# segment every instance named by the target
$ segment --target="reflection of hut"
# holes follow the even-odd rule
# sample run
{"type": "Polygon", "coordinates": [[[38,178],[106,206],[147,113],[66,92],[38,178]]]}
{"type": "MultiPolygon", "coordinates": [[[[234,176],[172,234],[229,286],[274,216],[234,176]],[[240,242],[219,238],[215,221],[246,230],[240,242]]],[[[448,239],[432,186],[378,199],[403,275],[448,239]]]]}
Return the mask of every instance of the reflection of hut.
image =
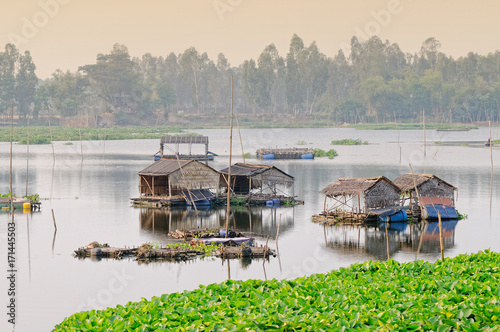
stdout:
{"type": "Polygon", "coordinates": [[[366,218],[368,212],[372,209],[391,207],[399,205],[399,188],[383,175],[378,177],[364,178],[339,178],[337,182],[331,184],[324,188],[321,193],[325,195],[325,215],[332,215],[344,219],[350,218],[360,220],[366,218]],[[335,203],[326,212],[326,198],[332,199],[335,203]]]}
{"type": "Polygon", "coordinates": [[[138,173],[140,178],[139,191],[142,198],[146,197],[155,198],[167,198],[171,200],[174,196],[186,198],[182,192],[188,190],[192,192],[199,191],[206,192],[205,188],[217,192],[219,191],[220,176],[218,172],[212,168],[198,161],[192,160],[160,159],[138,173]]]}
{"type": "Polygon", "coordinates": [[[419,209],[418,200],[415,190],[415,186],[417,187],[419,196],[449,198],[454,206],[454,193],[457,188],[435,176],[431,174],[405,174],[395,179],[394,184],[398,186],[403,194],[403,200],[402,205],[406,205],[406,200],[410,200],[408,205],[415,211],[419,209]]]}
{"type": "MultiPolygon", "coordinates": [[[[267,165],[257,165],[242,163],[237,163],[231,166],[231,179],[230,183],[231,191],[236,194],[258,196],[271,196],[275,197],[283,194],[288,195],[290,190],[293,193],[294,178],[290,175],[273,166],[267,165]]],[[[229,167],[220,171],[223,176],[221,179],[221,185],[227,187],[227,179],[229,167]]]]}

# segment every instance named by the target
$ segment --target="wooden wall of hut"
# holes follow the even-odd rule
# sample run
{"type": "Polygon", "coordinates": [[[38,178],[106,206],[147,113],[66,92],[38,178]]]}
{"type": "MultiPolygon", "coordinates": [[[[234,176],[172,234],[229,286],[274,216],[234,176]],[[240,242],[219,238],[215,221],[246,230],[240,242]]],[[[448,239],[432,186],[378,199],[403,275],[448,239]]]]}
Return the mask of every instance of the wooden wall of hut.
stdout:
{"type": "Polygon", "coordinates": [[[178,170],[174,172],[170,175],[170,179],[172,188],[204,189],[216,189],[218,192],[219,185],[220,174],[208,166],[198,162],[193,162],[182,167],[182,171],[178,170]]]}
{"type": "Polygon", "coordinates": [[[157,196],[168,195],[168,176],[152,176],[142,175],[140,176],[139,191],[142,196],[157,196]]]}
{"type": "Polygon", "coordinates": [[[435,178],[432,178],[427,181],[421,184],[418,188],[419,194],[420,196],[441,197],[445,197],[450,199],[455,205],[454,196],[454,188],[442,182],[435,178]]]}
{"type": "Polygon", "coordinates": [[[371,209],[382,208],[400,205],[399,194],[395,189],[395,188],[388,183],[384,181],[380,181],[365,192],[365,200],[364,198],[365,205],[365,209],[371,209]]]}

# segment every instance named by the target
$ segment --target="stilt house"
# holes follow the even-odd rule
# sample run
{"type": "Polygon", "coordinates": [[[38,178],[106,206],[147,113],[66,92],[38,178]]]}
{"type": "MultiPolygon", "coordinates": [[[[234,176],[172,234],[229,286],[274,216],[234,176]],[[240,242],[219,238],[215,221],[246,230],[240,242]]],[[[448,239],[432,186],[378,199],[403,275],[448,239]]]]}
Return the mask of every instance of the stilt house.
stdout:
{"type": "Polygon", "coordinates": [[[139,190],[141,197],[147,196],[160,197],[184,196],[183,191],[208,190],[218,193],[220,186],[220,174],[212,168],[198,161],[194,160],[160,159],[138,173],[140,178],[139,186],[139,190]]]}
{"type": "MultiPolygon", "coordinates": [[[[269,194],[271,195],[290,194],[284,191],[292,191],[291,195],[293,196],[294,177],[273,166],[267,165],[258,165],[242,163],[237,163],[231,166],[231,178],[230,183],[231,191],[236,194],[248,195],[253,194],[269,194]]],[[[227,187],[227,179],[229,168],[227,168],[220,171],[222,175],[221,180],[221,186],[227,187]]]]}
{"type": "Polygon", "coordinates": [[[339,178],[336,182],[331,184],[324,188],[321,192],[325,197],[325,213],[329,213],[326,210],[326,198],[333,199],[334,205],[329,207],[328,211],[337,211],[348,212],[354,214],[364,214],[368,213],[370,209],[386,208],[400,205],[399,197],[400,189],[394,183],[384,176],[378,177],[362,178],[339,178]]]}
{"type": "Polygon", "coordinates": [[[398,186],[403,194],[402,199],[402,205],[408,204],[413,210],[417,210],[419,207],[418,198],[416,194],[415,185],[420,196],[446,198],[450,199],[453,205],[455,204],[454,197],[455,190],[458,190],[454,186],[442,180],[436,176],[431,174],[405,174],[395,179],[394,184],[398,186]]]}

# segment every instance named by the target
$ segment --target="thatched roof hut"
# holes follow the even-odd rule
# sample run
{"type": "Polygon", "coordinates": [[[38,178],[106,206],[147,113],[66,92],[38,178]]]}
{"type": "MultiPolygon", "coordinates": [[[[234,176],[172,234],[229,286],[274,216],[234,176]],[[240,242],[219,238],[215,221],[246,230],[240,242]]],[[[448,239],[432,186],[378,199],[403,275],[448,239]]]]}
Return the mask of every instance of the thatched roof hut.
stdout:
{"type": "Polygon", "coordinates": [[[395,179],[393,183],[400,188],[405,198],[410,198],[410,206],[414,205],[418,205],[418,200],[412,198],[416,197],[415,186],[417,187],[420,196],[437,197],[443,197],[451,199],[454,206],[454,193],[457,188],[434,175],[430,174],[405,174],[395,179]]]}
{"type": "Polygon", "coordinates": [[[160,159],[138,173],[140,178],[139,189],[141,196],[168,196],[183,195],[181,190],[206,189],[211,189],[218,192],[220,180],[220,174],[212,168],[198,161],[194,160],[160,159]]]}
{"type": "MultiPolygon", "coordinates": [[[[249,194],[254,189],[258,189],[261,193],[265,191],[270,191],[272,195],[276,195],[281,186],[285,189],[293,189],[294,181],[294,177],[286,173],[274,166],[268,165],[261,165],[242,163],[237,163],[231,166],[231,189],[234,193],[241,194],[249,194]]],[[[229,167],[219,171],[222,175],[221,182],[221,186],[227,187],[227,179],[229,167]]]]}
{"type": "Polygon", "coordinates": [[[321,192],[326,197],[333,199],[338,205],[342,205],[344,209],[347,207],[359,213],[366,213],[370,209],[390,207],[399,205],[399,197],[400,189],[394,183],[384,176],[363,178],[339,178],[336,182],[331,184],[324,188],[321,192]],[[353,199],[357,196],[357,206],[353,199]],[[347,203],[351,200],[351,204],[347,203]]]}

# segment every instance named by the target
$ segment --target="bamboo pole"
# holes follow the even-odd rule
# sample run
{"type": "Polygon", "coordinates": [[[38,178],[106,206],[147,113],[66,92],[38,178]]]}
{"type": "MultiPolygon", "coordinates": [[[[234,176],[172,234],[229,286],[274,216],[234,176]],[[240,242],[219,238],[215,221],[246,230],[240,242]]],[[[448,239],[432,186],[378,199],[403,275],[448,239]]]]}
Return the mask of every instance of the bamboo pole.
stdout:
{"type": "Polygon", "coordinates": [[[27,124],[27,148],[26,167],[26,187],[25,194],[26,196],[28,195],[28,191],[29,173],[29,117],[28,115],[27,124]]]}
{"type": "Polygon", "coordinates": [[[83,145],[82,140],[81,129],[79,129],[80,144],[81,150],[81,157],[82,163],[84,158],[83,153],[83,145]]]}
{"type": "Polygon", "coordinates": [[[230,202],[230,195],[231,173],[232,151],[232,140],[233,118],[233,76],[231,76],[231,99],[230,120],[230,139],[229,158],[228,179],[227,200],[226,221],[226,232],[225,236],[227,239],[228,235],[229,222],[230,202]]]}
{"type": "Polygon", "coordinates": [[[390,258],[389,243],[388,228],[389,224],[387,223],[385,228],[386,238],[386,244],[387,256],[387,260],[391,259],[390,258]]]}
{"type": "Polygon", "coordinates": [[[238,131],[240,142],[241,149],[242,155],[243,163],[245,163],[245,155],[243,146],[241,133],[238,118],[236,114],[235,113],[236,122],[238,127],[238,131]]]}
{"type": "Polygon", "coordinates": [[[492,149],[493,143],[491,135],[491,121],[489,121],[489,139],[490,145],[489,143],[490,153],[491,172],[490,179],[490,216],[491,218],[492,210],[492,197],[493,179],[493,158],[492,149]]]}
{"type": "Polygon", "coordinates": [[[418,192],[418,187],[417,189],[416,182],[414,176],[413,170],[411,164],[409,164],[409,165],[411,172],[414,185],[415,190],[419,204],[421,214],[421,218],[423,218],[423,209],[422,202],[420,196],[418,192]]]}
{"type": "Polygon", "coordinates": [[[443,239],[442,224],[441,217],[440,213],[438,213],[438,217],[439,233],[440,242],[441,258],[443,262],[444,260],[444,252],[443,239]]]}
{"type": "Polygon", "coordinates": [[[11,120],[10,125],[10,173],[9,171],[10,177],[10,206],[12,217],[12,221],[14,221],[14,216],[13,209],[14,211],[13,202],[13,189],[12,178],[13,166],[12,162],[13,158],[13,103],[11,99],[11,112],[10,116],[11,120]]]}
{"type": "MultiPolygon", "coordinates": [[[[55,163],[55,154],[53,140],[52,132],[51,127],[51,112],[49,112],[49,131],[51,143],[53,159],[53,163],[55,163]]],[[[49,109],[50,111],[50,108],[49,109]]]]}
{"type": "Polygon", "coordinates": [[[54,211],[55,210],[51,209],[52,216],[54,228],[55,230],[56,233],[57,231],[57,227],[55,218],[54,211]]]}
{"type": "Polygon", "coordinates": [[[425,123],[425,108],[423,108],[423,127],[424,149],[424,158],[426,155],[426,140],[425,123]]]}

